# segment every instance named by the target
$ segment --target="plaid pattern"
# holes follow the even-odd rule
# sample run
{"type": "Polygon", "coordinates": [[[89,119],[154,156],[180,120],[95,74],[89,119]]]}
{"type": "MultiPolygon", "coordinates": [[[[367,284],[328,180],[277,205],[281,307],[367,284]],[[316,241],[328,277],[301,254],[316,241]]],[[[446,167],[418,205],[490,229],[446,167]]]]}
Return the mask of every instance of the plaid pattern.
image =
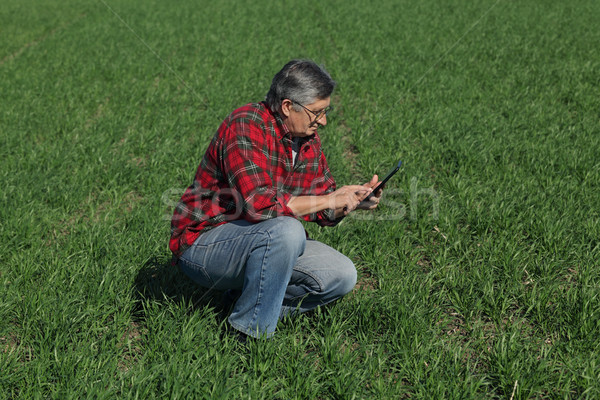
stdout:
{"type": "MultiPolygon", "coordinates": [[[[243,219],[254,223],[279,216],[289,216],[296,217],[287,204],[292,196],[309,195],[323,195],[335,190],[336,186],[325,159],[318,134],[313,135],[302,142],[295,166],[292,157],[292,138],[278,113],[273,112],[262,102],[244,106],[236,110],[223,121],[212,140],[198,168],[192,185],[187,188],[175,209],[171,225],[170,249],[177,257],[191,246],[201,233],[229,221],[243,219]]],[[[304,220],[330,226],[334,225],[340,220],[334,220],[334,210],[329,209],[303,216],[304,220]]]]}

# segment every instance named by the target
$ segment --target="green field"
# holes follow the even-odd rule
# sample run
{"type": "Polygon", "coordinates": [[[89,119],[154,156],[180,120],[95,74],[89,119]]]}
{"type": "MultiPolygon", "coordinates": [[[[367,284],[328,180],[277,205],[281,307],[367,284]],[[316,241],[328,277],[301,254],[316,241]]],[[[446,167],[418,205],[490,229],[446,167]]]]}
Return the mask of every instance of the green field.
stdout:
{"type": "Polygon", "coordinates": [[[449,398],[600,398],[600,28],[600,2],[592,0],[383,1],[372,3],[350,0],[259,3],[243,1],[3,0],[0,15],[0,398],[344,399],[449,398]],[[275,339],[242,345],[229,336],[217,294],[197,288],[170,263],[168,240],[172,207],[191,180],[206,147],[221,120],[236,107],[264,98],[273,76],[290,58],[310,58],[325,66],[339,84],[332,100],[336,108],[321,135],[330,166],[339,184],[365,183],[373,173],[383,174],[400,158],[404,169],[390,183],[379,211],[353,215],[333,229],[306,225],[311,235],[348,255],[359,269],[359,283],[353,292],[333,306],[280,323],[275,339]]]}

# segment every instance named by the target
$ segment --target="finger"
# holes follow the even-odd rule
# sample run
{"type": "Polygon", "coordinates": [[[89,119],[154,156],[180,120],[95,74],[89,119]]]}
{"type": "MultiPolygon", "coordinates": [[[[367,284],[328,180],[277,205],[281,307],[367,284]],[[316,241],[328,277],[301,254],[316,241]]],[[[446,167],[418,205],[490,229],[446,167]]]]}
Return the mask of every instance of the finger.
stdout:
{"type": "Polygon", "coordinates": [[[363,187],[374,188],[378,183],[378,176],[376,175],[374,175],[369,182],[366,183],[362,185],[363,187]]]}
{"type": "Polygon", "coordinates": [[[371,187],[375,187],[378,182],[378,175],[374,174],[370,182],[371,183],[371,187]]]}
{"type": "Polygon", "coordinates": [[[371,200],[371,201],[366,202],[367,208],[368,210],[372,210],[378,207],[379,203],[379,201],[375,201],[371,200]]]}
{"type": "Polygon", "coordinates": [[[362,192],[360,193],[356,193],[354,197],[354,201],[361,202],[367,198],[370,194],[372,192],[362,192]]]}
{"type": "Polygon", "coordinates": [[[370,187],[366,187],[362,185],[347,185],[349,186],[345,186],[341,189],[343,189],[354,192],[370,191],[371,189],[370,187]]]}
{"type": "Polygon", "coordinates": [[[373,196],[368,199],[363,200],[362,203],[365,207],[377,206],[379,203],[379,201],[380,199],[374,196],[373,196]]]}

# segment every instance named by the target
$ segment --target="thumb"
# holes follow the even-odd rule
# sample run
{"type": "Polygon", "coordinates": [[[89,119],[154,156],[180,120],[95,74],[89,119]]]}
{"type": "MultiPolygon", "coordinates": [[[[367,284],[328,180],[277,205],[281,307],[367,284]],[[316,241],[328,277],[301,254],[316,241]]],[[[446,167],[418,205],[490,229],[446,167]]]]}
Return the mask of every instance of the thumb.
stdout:
{"type": "Polygon", "coordinates": [[[378,177],[377,175],[373,175],[373,176],[370,182],[369,182],[371,187],[375,187],[375,185],[376,185],[378,181],[378,177]]]}

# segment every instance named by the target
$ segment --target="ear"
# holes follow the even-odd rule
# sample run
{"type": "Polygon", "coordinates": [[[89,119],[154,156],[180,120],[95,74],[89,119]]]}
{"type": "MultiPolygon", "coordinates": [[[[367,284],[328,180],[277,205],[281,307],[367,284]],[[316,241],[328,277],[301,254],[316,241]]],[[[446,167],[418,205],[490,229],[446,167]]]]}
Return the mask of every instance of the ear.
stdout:
{"type": "Polygon", "coordinates": [[[284,99],[281,104],[281,110],[282,114],[286,117],[289,117],[292,110],[293,103],[292,102],[292,101],[288,99],[284,99]]]}

